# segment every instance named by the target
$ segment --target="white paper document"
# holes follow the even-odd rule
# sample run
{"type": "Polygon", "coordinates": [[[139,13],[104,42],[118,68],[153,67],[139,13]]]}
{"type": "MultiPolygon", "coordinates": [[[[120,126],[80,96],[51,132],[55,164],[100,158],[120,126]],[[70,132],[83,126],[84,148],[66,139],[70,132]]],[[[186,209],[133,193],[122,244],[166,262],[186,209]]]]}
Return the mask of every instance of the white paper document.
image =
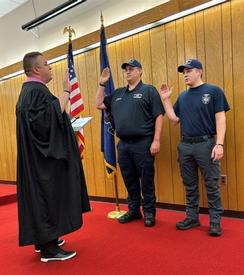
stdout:
{"type": "Polygon", "coordinates": [[[79,118],[76,119],[74,117],[71,121],[72,126],[74,131],[80,131],[83,126],[89,122],[92,118],[93,117],[83,117],[79,118]]]}

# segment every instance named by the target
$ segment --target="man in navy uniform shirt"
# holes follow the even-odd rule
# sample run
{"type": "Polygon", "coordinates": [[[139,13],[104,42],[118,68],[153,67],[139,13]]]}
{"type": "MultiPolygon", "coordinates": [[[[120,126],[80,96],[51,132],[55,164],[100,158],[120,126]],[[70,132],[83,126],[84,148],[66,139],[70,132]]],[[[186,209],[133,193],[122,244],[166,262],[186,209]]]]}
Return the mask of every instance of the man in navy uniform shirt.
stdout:
{"type": "Polygon", "coordinates": [[[202,65],[197,59],[190,59],[185,64],[178,67],[178,72],[183,73],[184,79],[186,84],[189,88],[180,94],[174,106],[172,106],[170,99],[172,92],[166,84],[162,85],[160,90],[165,109],[170,121],[174,124],[180,123],[181,141],[178,146],[179,162],[182,177],[186,193],[186,219],[177,223],[176,227],[181,230],[186,230],[200,225],[198,216],[199,212],[198,167],[200,169],[204,177],[207,194],[210,219],[209,235],[213,236],[220,236],[222,232],[220,221],[223,208],[221,203],[220,190],[218,183],[220,172],[219,162],[224,153],[224,140],[226,128],[226,119],[225,112],[229,110],[229,106],[222,90],[216,86],[202,82],[202,65]]]}
{"type": "Polygon", "coordinates": [[[101,76],[99,86],[96,97],[96,107],[99,109],[106,109],[107,112],[111,113],[114,121],[116,133],[120,140],[118,144],[118,160],[125,185],[128,192],[128,206],[129,210],[126,214],[119,218],[119,223],[127,223],[133,220],[143,218],[140,211],[141,195],[142,192],[143,200],[144,225],[148,227],[154,226],[155,222],[156,205],[156,201],[154,181],[154,161],[155,155],[160,151],[160,138],[163,120],[164,109],[159,94],[154,86],[145,84],[141,82],[142,66],[136,59],[132,59],[122,65],[128,85],[122,88],[118,88],[111,96],[105,96],[105,88],[110,76],[110,72],[108,68],[104,69],[101,76]]]}

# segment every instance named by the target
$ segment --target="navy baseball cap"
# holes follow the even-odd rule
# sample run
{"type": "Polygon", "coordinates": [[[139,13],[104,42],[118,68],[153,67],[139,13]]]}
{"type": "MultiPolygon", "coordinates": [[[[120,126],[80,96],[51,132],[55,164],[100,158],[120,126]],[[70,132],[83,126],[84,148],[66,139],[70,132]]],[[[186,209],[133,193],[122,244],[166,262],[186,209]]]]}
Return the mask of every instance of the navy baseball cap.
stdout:
{"type": "Polygon", "coordinates": [[[142,68],[142,66],[140,62],[135,59],[131,59],[127,62],[122,64],[121,67],[123,69],[124,69],[128,66],[136,67],[141,68],[142,68]]]}
{"type": "Polygon", "coordinates": [[[179,66],[178,68],[178,72],[182,73],[186,67],[187,68],[192,69],[192,68],[203,69],[201,62],[195,59],[190,59],[184,64],[179,66]]]}

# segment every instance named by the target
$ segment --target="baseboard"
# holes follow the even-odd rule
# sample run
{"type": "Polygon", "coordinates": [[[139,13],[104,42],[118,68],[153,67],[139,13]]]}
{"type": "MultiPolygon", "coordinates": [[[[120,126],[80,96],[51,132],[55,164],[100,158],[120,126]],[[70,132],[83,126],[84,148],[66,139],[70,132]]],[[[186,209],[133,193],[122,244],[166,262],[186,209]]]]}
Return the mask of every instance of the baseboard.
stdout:
{"type": "Polygon", "coordinates": [[[12,185],[16,185],[16,181],[12,181],[0,180],[0,184],[5,184],[12,185]]]}
{"type": "Polygon", "coordinates": [[[15,203],[17,200],[17,195],[15,194],[11,194],[13,195],[3,196],[5,197],[0,197],[0,206],[12,203],[15,203]]]}
{"type": "MultiPolygon", "coordinates": [[[[157,208],[165,209],[177,211],[185,211],[185,205],[175,204],[171,204],[158,202],[156,205],[157,208]]],[[[231,217],[235,218],[244,219],[244,211],[229,210],[225,210],[222,216],[227,217],[231,217]]],[[[90,200],[97,201],[106,202],[115,203],[115,199],[113,198],[101,197],[93,196],[89,196],[90,200]]],[[[199,210],[201,214],[208,214],[208,208],[202,207],[200,207],[200,210],[199,210]]],[[[119,199],[119,203],[124,204],[126,204],[127,203],[125,199],[119,199]]]]}

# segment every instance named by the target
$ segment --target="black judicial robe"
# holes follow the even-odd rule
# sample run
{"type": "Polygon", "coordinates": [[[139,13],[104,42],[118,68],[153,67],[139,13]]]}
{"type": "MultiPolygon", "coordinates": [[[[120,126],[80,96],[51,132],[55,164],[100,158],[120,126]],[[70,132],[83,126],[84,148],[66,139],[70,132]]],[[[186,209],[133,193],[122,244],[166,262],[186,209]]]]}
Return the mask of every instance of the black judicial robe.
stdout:
{"type": "Polygon", "coordinates": [[[17,153],[17,187],[18,207],[19,229],[19,245],[41,244],[46,243],[55,239],[62,235],[72,232],[80,228],[82,224],[82,213],[90,210],[89,202],[82,165],[80,158],[77,141],[68,116],[66,112],[62,113],[58,98],[54,96],[44,84],[37,82],[24,82],[16,107],[17,153]]]}

